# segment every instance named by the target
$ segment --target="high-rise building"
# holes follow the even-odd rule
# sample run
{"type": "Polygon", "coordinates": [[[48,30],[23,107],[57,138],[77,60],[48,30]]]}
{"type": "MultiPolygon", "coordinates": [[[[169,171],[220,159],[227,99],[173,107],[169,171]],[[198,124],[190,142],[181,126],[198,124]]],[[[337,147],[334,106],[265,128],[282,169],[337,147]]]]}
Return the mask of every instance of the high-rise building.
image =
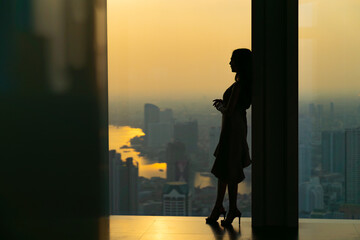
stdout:
{"type": "Polygon", "coordinates": [[[176,141],[174,142],[168,143],[166,150],[167,175],[167,181],[181,181],[188,182],[188,176],[189,178],[188,170],[189,160],[186,154],[185,147],[185,146],[182,142],[176,141]]]}
{"type": "Polygon", "coordinates": [[[307,144],[300,144],[299,149],[299,184],[309,181],[311,176],[311,146],[310,146],[307,144]]]}
{"type": "Polygon", "coordinates": [[[332,101],[330,104],[330,119],[331,117],[333,121],[333,119],[335,114],[334,104],[332,101]]]}
{"type": "Polygon", "coordinates": [[[138,187],[139,167],[137,161],[135,166],[135,164],[132,157],[128,157],[130,158],[126,158],[125,166],[121,169],[123,170],[121,175],[124,183],[127,183],[122,185],[123,190],[120,194],[124,197],[122,199],[125,206],[128,206],[127,211],[125,214],[137,214],[138,208],[138,187]]]}
{"type": "Polygon", "coordinates": [[[312,103],[310,104],[309,105],[309,114],[311,117],[315,117],[316,113],[316,110],[315,105],[316,104],[312,103]]]}
{"type": "Polygon", "coordinates": [[[175,140],[180,141],[184,143],[186,147],[186,151],[189,153],[195,153],[197,152],[198,134],[198,124],[196,120],[192,121],[180,123],[176,123],[174,127],[174,138],[175,140]]]}
{"type": "Polygon", "coordinates": [[[323,131],[321,135],[322,155],[322,171],[329,173],[339,173],[345,176],[345,133],[342,131],[323,131]]]}
{"type": "Polygon", "coordinates": [[[189,161],[186,159],[185,159],[181,161],[177,161],[175,164],[175,179],[176,181],[189,182],[189,161]]]}
{"type": "Polygon", "coordinates": [[[156,105],[148,103],[147,102],[144,106],[144,133],[147,134],[148,134],[149,124],[154,123],[158,123],[159,121],[160,109],[156,105]]]}
{"type": "MultiPolygon", "coordinates": [[[[325,174],[325,179],[322,175],[321,184],[322,185],[324,192],[324,202],[326,206],[330,207],[334,206],[338,203],[344,203],[344,192],[343,181],[331,181],[331,179],[326,179],[327,177],[325,174]]],[[[330,173],[330,178],[332,175],[335,176],[337,175],[331,174],[330,173]]]]}
{"type": "Polygon", "coordinates": [[[318,123],[317,125],[320,130],[322,130],[324,126],[324,106],[322,104],[318,104],[317,107],[318,117],[317,119],[318,123]]]}
{"type": "Polygon", "coordinates": [[[138,188],[137,184],[138,176],[138,164],[134,166],[132,158],[127,158],[125,162],[122,161],[120,153],[118,153],[114,150],[110,150],[109,152],[110,174],[109,172],[110,182],[110,210],[111,214],[137,214],[138,206],[138,188]]]}
{"type": "Polygon", "coordinates": [[[163,109],[165,110],[161,110],[159,114],[159,122],[163,122],[172,123],[173,125],[174,120],[173,115],[173,113],[172,109],[163,109]]]}
{"type": "Polygon", "coordinates": [[[355,128],[353,129],[346,129],[345,134],[345,157],[346,161],[345,178],[345,199],[346,203],[351,204],[360,204],[360,128],[355,128]]]}
{"type": "Polygon", "coordinates": [[[311,145],[313,136],[314,128],[312,121],[312,119],[308,116],[307,115],[299,117],[299,125],[298,132],[299,140],[299,144],[311,145]]]}
{"type": "Polygon", "coordinates": [[[189,191],[188,184],[184,182],[169,182],[164,185],[162,198],[163,204],[163,215],[166,216],[187,216],[191,215],[191,207],[189,191]]]}
{"type": "Polygon", "coordinates": [[[171,109],[167,109],[160,111],[160,109],[155,105],[147,103],[144,107],[144,123],[145,143],[148,147],[157,148],[165,148],[167,143],[171,141],[173,137],[174,131],[174,124],[173,113],[171,109]]]}
{"type": "Polygon", "coordinates": [[[310,178],[310,181],[302,183],[299,186],[299,210],[300,212],[304,212],[311,213],[314,209],[321,210],[319,209],[324,209],[324,192],[323,188],[320,183],[320,181],[318,177],[313,177],[315,178],[310,178]]]}
{"type": "Polygon", "coordinates": [[[110,214],[115,214],[119,212],[120,210],[119,205],[120,199],[119,199],[120,178],[119,173],[120,175],[119,165],[122,165],[121,154],[116,152],[116,150],[110,150],[109,153],[109,185],[110,205],[110,214]]]}
{"type": "Polygon", "coordinates": [[[170,142],[173,136],[173,124],[168,122],[159,122],[155,123],[150,123],[148,126],[147,141],[147,145],[148,147],[157,148],[165,148],[168,142],[169,143],[170,142]]]}

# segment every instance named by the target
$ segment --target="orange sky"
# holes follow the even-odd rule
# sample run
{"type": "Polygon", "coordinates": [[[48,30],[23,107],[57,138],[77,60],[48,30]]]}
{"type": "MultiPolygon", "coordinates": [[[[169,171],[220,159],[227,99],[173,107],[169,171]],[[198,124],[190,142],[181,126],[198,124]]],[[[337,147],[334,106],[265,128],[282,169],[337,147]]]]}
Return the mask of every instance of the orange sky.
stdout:
{"type": "Polygon", "coordinates": [[[135,95],[150,98],[156,96],[163,98],[182,98],[191,97],[199,94],[209,96],[220,97],[226,87],[232,83],[234,76],[228,64],[230,59],[232,50],[241,47],[250,48],[251,41],[250,22],[250,1],[229,0],[225,1],[219,0],[130,0],[108,0],[108,41],[109,75],[109,94],[110,100],[120,96],[131,97],[135,95]]]}
{"type": "MultiPolygon", "coordinates": [[[[230,70],[228,63],[233,49],[242,47],[251,48],[251,0],[112,0],[108,0],[108,41],[109,95],[110,101],[120,98],[133,99],[178,99],[198,97],[218,98],[233,81],[234,75],[230,70]]],[[[360,29],[360,1],[356,0],[320,0],[316,1],[302,0],[300,10],[300,76],[299,87],[300,95],[313,97],[327,94],[358,95],[360,91],[360,53],[359,49],[360,35],[358,29],[360,29]]]]}
{"type": "Polygon", "coordinates": [[[356,0],[318,0],[314,1],[308,0],[300,0],[301,5],[299,10],[300,14],[299,45],[299,85],[300,99],[307,97],[312,98],[325,97],[336,98],[337,96],[354,98],[360,94],[360,31],[360,1],[356,0]]]}

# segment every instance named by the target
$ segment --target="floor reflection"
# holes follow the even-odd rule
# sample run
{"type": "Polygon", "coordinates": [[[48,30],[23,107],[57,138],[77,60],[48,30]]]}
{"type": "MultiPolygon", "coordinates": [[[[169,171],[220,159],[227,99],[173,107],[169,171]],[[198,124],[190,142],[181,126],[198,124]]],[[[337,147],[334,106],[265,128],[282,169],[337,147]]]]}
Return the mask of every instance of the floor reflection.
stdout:
{"type": "Polygon", "coordinates": [[[214,235],[216,240],[222,240],[225,234],[225,230],[220,227],[219,223],[216,222],[215,224],[208,224],[212,231],[214,235]]]}
{"type": "Polygon", "coordinates": [[[228,239],[233,240],[240,239],[241,235],[241,227],[240,225],[236,231],[233,227],[234,226],[229,226],[224,228],[220,227],[220,226],[218,222],[214,224],[208,224],[212,231],[216,240],[223,240],[226,234],[228,235],[228,239]]]}
{"type": "Polygon", "coordinates": [[[165,240],[200,240],[204,239],[227,240],[261,240],[265,239],[288,240],[309,240],[318,239],[335,240],[360,239],[360,220],[352,220],[304,219],[300,219],[299,232],[288,232],[281,229],[273,229],[257,231],[253,231],[251,224],[251,218],[242,218],[239,226],[236,220],[231,227],[225,228],[219,225],[220,221],[212,226],[205,223],[205,217],[147,216],[111,216],[110,221],[110,240],[165,240]]]}

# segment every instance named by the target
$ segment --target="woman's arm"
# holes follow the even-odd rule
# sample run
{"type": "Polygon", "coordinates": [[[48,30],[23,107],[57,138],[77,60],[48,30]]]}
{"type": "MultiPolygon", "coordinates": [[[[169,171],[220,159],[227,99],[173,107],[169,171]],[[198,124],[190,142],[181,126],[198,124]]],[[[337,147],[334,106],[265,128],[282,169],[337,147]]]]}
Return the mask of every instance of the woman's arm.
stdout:
{"type": "Polygon", "coordinates": [[[221,112],[226,115],[231,116],[231,115],[235,110],[238,100],[239,102],[240,90],[240,83],[235,83],[232,89],[228,104],[225,106],[221,112]]]}

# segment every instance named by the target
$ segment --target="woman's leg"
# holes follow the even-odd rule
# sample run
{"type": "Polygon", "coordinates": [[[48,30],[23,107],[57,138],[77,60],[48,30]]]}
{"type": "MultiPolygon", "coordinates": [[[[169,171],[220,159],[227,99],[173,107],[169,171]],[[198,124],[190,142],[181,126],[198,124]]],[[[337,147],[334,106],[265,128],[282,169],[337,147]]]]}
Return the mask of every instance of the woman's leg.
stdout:
{"type": "Polygon", "coordinates": [[[217,196],[215,205],[214,209],[215,208],[223,206],[223,200],[225,195],[226,189],[227,184],[224,182],[222,182],[219,178],[218,181],[217,196]]]}
{"type": "Polygon", "coordinates": [[[221,225],[224,226],[231,226],[231,225],[233,221],[236,217],[239,217],[239,224],[240,226],[240,221],[241,213],[237,208],[237,195],[238,183],[230,183],[228,184],[229,202],[229,211],[227,215],[225,220],[221,222],[221,225]]]}
{"type": "Polygon", "coordinates": [[[223,201],[226,189],[227,184],[219,179],[218,180],[217,196],[216,200],[215,205],[210,215],[206,220],[207,223],[213,223],[218,219],[221,214],[224,214],[224,218],[226,212],[223,207],[223,201]]]}
{"type": "Polygon", "coordinates": [[[229,183],[228,186],[229,202],[229,211],[237,209],[237,205],[238,183],[229,183]]]}

